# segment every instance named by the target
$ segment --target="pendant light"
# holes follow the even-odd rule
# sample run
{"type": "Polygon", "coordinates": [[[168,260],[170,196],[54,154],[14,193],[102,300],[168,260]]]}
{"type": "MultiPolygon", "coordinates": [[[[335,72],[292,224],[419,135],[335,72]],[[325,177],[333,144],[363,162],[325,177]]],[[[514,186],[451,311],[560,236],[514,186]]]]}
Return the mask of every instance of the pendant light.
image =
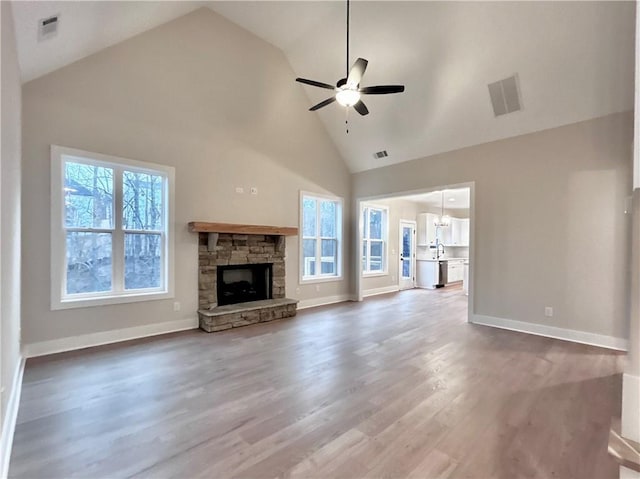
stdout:
{"type": "Polygon", "coordinates": [[[451,219],[449,215],[445,215],[444,212],[444,189],[441,193],[441,214],[440,216],[434,223],[436,227],[447,227],[450,225],[451,219]]]}

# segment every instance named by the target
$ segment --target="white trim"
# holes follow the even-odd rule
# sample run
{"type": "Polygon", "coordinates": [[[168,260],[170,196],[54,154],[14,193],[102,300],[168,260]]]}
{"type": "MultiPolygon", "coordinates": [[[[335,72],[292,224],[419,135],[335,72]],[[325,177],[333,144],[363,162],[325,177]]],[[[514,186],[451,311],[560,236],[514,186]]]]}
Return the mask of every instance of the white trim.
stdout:
{"type": "Polygon", "coordinates": [[[399,233],[398,242],[398,274],[397,278],[398,282],[398,290],[404,290],[416,288],[416,280],[417,276],[416,272],[417,264],[417,220],[412,220],[400,219],[398,233],[399,233]],[[411,226],[412,230],[411,249],[410,256],[412,277],[410,281],[403,278],[403,266],[404,260],[400,261],[400,257],[403,253],[403,229],[407,224],[411,226]],[[411,286],[409,287],[401,287],[402,283],[410,282],[411,286]]]}
{"type": "Polygon", "coordinates": [[[626,351],[628,346],[627,339],[562,328],[546,325],[501,318],[474,314],[471,322],[474,324],[487,326],[541,336],[595,346],[622,351],[626,351]]]}
{"type": "MultiPolygon", "coordinates": [[[[50,308],[54,310],[96,306],[174,298],[174,265],[175,231],[174,221],[175,205],[175,167],[134,160],[54,145],[50,146],[51,159],[50,196],[51,205],[50,246],[51,261],[50,282],[50,308]],[[63,194],[64,178],[63,157],[76,158],[78,162],[111,168],[114,172],[114,189],[113,193],[114,223],[110,229],[96,228],[73,228],[69,230],[83,230],[108,233],[112,235],[113,270],[112,274],[114,291],[91,294],[78,294],[65,297],[65,235],[66,231],[63,226],[64,210],[63,194]],[[165,210],[163,220],[163,231],[144,231],[145,234],[159,234],[164,245],[162,253],[163,271],[163,285],[159,288],[140,290],[124,290],[124,266],[119,258],[123,258],[123,244],[125,232],[122,228],[122,213],[120,205],[122,197],[122,180],[120,176],[124,170],[160,175],[164,178],[165,210]],[[113,240],[120,237],[120,241],[113,240]]],[[[126,230],[132,234],[138,231],[126,230]]]]}
{"type": "Polygon", "coordinates": [[[371,270],[370,259],[370,247],[366,248],[366,267],[362,272],[362,277],[371,277],[379,275],[388,275],[388,266],[389,224],[389,207],[366,202],[361,204],[358,220],[363,224],[363,232],[369,229],[369,218],[364,217],[364,210],[367,209],[367,216],[369,217],[371,210],[381,211],[382,215],[382,238],[378,239],[364,238],[364,233],[358,252],[359,259],[362,260],[362,252],[365,242],[378,242],[382,243],[382,270],[371,270]]]}
{"type": "Polygon", "coordinates": [[[640,442],[640,377],[638,376],[625,373],[622,380],[622,402],[621,425],[621,430],[622,436],[633,441],[640,442]]]}
{"type": "Polygon", "coordinates": [[[399,291],[399,287],[396,283],[396,285],[385,286],[385,287],[374,288],[363,291],[363,296],[364,298],[378,295],[391,293],[399,291]]]}
{"type": "Polygon", "coordinates": [[[63,352],[120,342],[135,339],[199,328],[199,322],[197,318],[184,319],[159,323],[154,323],[142,326],[101,332],[28,344],[24,345],[24,356],[28,358],[63,352]]]}
{"type": "Polygon", "coordinates": [[[309,308],[345,302],[354,300],[350,294],[342,294],[340,295],[329,296],[316,298],[298,301],[297,310],[303,310],[309,308]]]}
{"type": "Polygon", "coordinates": [[[6,412],[2,426],[2,430],[0,440],[0,479],[6,479],[8,475],[9,466],[13,442],[19,407],[21,395],[23,377],[26,359],[21,356],[14,372],[11,390],[11,394],[8,400],[6,412]]]}
{"type": "MultiPolygon", "coordinates": [[[[343,245],[343,233],[345,230],[343,223],[345,216],[343,211],[344,207],[344,201],[341,197],[299,190],[299,197],[299,266],[298,277],[300,285],[318,283],[316,282],[338,281],[343,279],[343,260],[344,256],[343,245]],[[316,260],[321,258],[321,247],[322,239],[335,239],[333,238],[321,238],[319,210],[316,210],[316,237],[304,237],[303,210],[304,197],[309,197],[317,201],[331,201],[337,203],[338,207],[336,214],[336,245],[337,261],[335,274],[318,274],[311,276],[304,276],[304,253],[303,244],[305,239],[312,239],[316,240],[316,260]]],[[[321,269],[321,260],[317,265],[321,269]]]]}

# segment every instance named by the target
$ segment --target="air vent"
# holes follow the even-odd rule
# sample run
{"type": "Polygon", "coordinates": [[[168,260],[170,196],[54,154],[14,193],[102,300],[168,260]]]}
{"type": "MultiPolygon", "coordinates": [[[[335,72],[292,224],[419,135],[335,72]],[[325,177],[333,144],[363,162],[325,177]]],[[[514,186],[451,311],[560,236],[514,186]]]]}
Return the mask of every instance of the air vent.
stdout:
{"type": "Polygon", "coordinates": [[[517,111],[522,110],[519,85],[517,74],[516,74],[508,78],[489,84],[488,86],[492,104],[495,116],[498,116],[517,111]]]}
{"type": "Polygon", "coordinates": [[[50,17],[39,20],[38,25],[38,40],[41,41],[46,40],[56,35],[58,30],[59,19],[59,15],[55,15],[50,17]]]}
{"type": "Polygon", "coordinates": [[[373,155],[375,159],[379,159],[384,158],[389,156],[386,150],[382,150],[373,154],[373,155]]]}

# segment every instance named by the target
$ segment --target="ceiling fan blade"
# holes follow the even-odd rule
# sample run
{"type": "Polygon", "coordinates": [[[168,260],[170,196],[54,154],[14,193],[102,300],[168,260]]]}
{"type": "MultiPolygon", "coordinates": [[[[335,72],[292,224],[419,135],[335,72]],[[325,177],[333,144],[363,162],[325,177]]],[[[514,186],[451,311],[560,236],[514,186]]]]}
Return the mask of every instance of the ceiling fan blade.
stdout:
{"type": "Polygon", "coordinates": [[[308,110],[310,111],[315,111],[334,102],[336,100],[335,96],[327,99],[315,105],[308,110]]]}
{"type": "Polygon", "coordinates": [[[362,94],[386,94],[399,93],[404,92],[405,88],[404,85],[385,85],[381,86],[373,86],[365,87],[358,90],[362,94]]]}
{"type": "Polygon", "coordinates": [[[353,106],[354,108],[360,115],[364,116],[370,113],[369,112],[369,111],[364,103],[360,100],[353,106]]]}
{"type": "Polygon", "coordinates": [[[307,79],[301,78],[296,78],[296,81],[305,84],[331,90],[335,90],[335,87],[331,85],[325,83],[307,79]]]}
{"type": "Polygon", "coordinates": [[[367,60],[362,58],[358,58],[354,64],[349,72],[347,79],[347,85],[352,88],[356,88],[359,84],[364,74],[368,64],[367,60]]]}

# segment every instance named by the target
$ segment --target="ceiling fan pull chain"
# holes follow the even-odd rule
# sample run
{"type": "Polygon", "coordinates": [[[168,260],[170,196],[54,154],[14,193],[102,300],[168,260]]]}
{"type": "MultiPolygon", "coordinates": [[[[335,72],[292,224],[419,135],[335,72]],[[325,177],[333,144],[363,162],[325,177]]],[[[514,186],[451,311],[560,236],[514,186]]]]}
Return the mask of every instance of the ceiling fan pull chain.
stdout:
{"type": "Polygon", "coordinates": [[[348,120],[349,112],[349,108],[346,108],[345,111],[345,122],[346,134],[350,133],[349,132],[348,120]]]}

